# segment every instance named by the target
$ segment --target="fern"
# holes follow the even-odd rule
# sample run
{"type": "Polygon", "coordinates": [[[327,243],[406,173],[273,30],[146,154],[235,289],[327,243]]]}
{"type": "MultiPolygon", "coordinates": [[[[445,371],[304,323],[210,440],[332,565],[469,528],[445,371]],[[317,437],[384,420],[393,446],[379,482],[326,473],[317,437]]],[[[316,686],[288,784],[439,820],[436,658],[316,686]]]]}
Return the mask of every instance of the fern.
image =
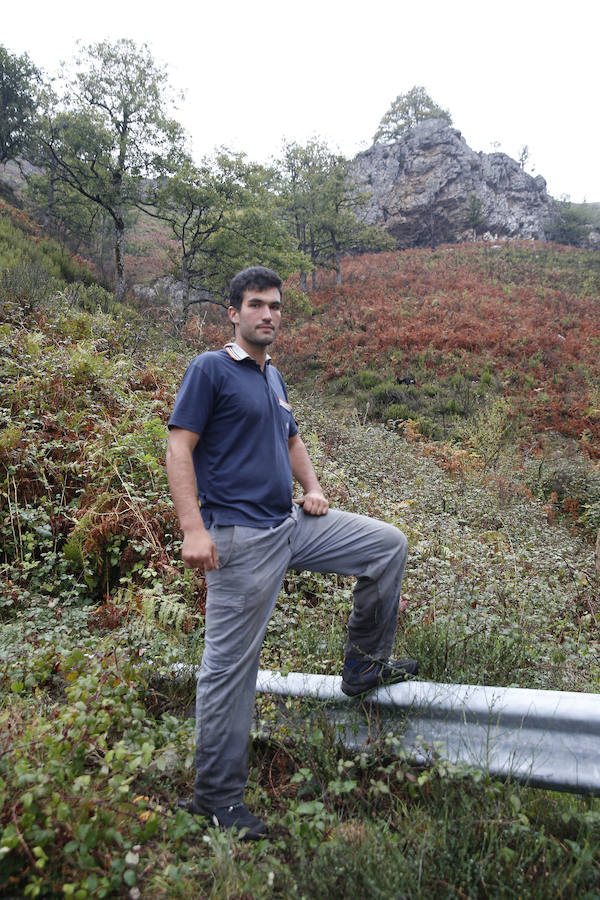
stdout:
{"type": "Polygon", "coordinates": [[[140,609],[143,617],[150,624],[157,624],[165,629],[171,629],[179,633],[183,632],[191,614],[186,605],[170,596],[157,595],[156,591],[148,589],[142,592],[140,609]]]}
{"type": "Polygon", "coordinates": [[[89,590],[93,592],[95,588],[97,580],[90,565],[90,557],[86,555],[85,548],[86,537],[92,517],[89,511],[84,514],[76,525],[63,547],[63,553],[65,557],[73,566],[76,571],[81,573],[89,590]]]}

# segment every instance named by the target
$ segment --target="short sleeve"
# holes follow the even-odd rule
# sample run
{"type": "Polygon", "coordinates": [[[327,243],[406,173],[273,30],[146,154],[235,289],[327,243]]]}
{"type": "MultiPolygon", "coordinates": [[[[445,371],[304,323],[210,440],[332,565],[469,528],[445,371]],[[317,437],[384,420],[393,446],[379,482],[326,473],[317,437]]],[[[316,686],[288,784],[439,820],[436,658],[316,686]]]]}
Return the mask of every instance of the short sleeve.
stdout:
{"type": "Polygon", "coordinates": [[[168,423],[169,429],[173,427],[185,429],[201,435],[210,419],[213,410],[215,393],[214,381],[210,372],[210,363],[204,354],[193,360],[186,371],[176,398],[172,414],[168,423]]]}

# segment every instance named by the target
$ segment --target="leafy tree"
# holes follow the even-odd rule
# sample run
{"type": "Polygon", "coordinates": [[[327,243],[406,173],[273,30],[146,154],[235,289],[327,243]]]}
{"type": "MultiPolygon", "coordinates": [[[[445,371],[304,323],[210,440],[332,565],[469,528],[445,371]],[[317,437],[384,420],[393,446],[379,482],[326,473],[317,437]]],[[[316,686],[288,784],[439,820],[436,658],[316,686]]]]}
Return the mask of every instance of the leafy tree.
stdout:
{"type": "Polygon", "coordinates": [[[591,230],[599,225],[598,218],[594,216],[594,207],[589,204],[575,204],[566,199],[556,202],[557,215],[554,221],[546,230],[548,240],[559,243],[577,246],[582,246],[591,230]]]}
{"type": "Polygon", "coordinates": [[[320,236],[320,256],[314,261],[335,268],[337,285],[342,283],[341,270],[341,258],[346,253],[395,248],[395,240],[380,227],[366,224],[360,218],[368,201],[368,197],[348,175],[346,161],[342,156],[331,155],[325,170],[320,197],[321,205],[320,214],[317,225],[320,236]]]}
{"type": "Polygon", "coordinates": [[[101,207],[84,197],[67,183],[57,178],[56,167],[45,165],[43,169],[37,170],[27,176],[27,194],[45,231],[69,246],[75,252],[85,252],[95,259],[95,247],[97,240],[97,230],[106,231],[105,211],[101,207]]]}
{"type": "Polygon", "coordinates": [[[28,197],[46,231],[65,243],[75,252],[84,252],[93,259],[105,278],[107,267],[112,275],[113,235],[112,221],[104,208],[75,189],[61,174],[56,158],[48,149],[49,143],[55,151],[65,141],[65,134],[70,124],[69,117],[64,113],[57,112],[58,98],[49,86],[45,86],[40,98],[40,139],[35,143],[30,159],[37,167],[26,175],[28,197]]]}
{"type": "Polygon", "coordinates": [[[30,60],[27,54],[17,56],[10,53],[4,46],[0,45],[0,164],[15,159],[26,151],[31,142],[34,131],[36,115],[38,86],[41,80],[41,73],[30,60]]]}
{"type": "Polygon", "coordinates": [[[278,193],[283,217],[299,251],[310,264],[301,267],[301,283],[303,290],[307,291],[307,274],[312,271],[312,288],[316,288],[316,267],[331,266],[336,269],[338,283],[341,283],[341,260],[343,253],[359,250],[389,248],[392,240],[382,230],[362,223],[359,217],[367,202],[367,196],[348,176],[346,159],[330,151],[325,143],[312,139],[305,145],[291,142],[284,145],[283,155],[278,162],[280,181],[278,193]]]}
{"type": "Polygon", "coordinates": [[[302,254],[304,261],[300,268],[301,288],[307,291],[307,276],[309,271],[313,271],[321,255],[322,247],[320,243],[319,224],[322,202],[322,188],[324,183],[328,152],[324,144],[316,140],[311,140],[304,146],[294,142],[285,143],[282,156],[277,162],[280,179],[278,192],[283,218],[300,254],[302,254]]]}
{"type": "Polygon", "coordinates": [[[115,298],[122,301],[125,293],[124,243],[128,211],[134,208],[144,188],[144,179],[161,177],[174,170],[180,162],[183,137],[180,125],[165,114],[172,99],[165,71],[156,65],[146,44],[139,47],[131,40],[122,39],[114,43],[103,42],[87,46],[75,63],[75,72],[68,85],[63,109],[46,119],[42,140],[57,179],[108,214],[114,228],[115,298]]]}
{"type": "Polygon", "coordinates": [[[270,189],[272,173],[260,166],[246,162],[243,154],[230,155],[223,151],[196,167],[188,159],[174,176],[157,183],[138,205],[147,213],[168,223],[178,246],[178,262],[183,288],[184,317],[191,303],[189,299],[191,289],[202,291],[203,300],[223,305],[225,291],[232,276],[246,265],[261,264],[276,268],[284,278],[299,267],[301,259],[277,214],[274,195],[270,189]]]}
{"type": "Polygon", "coordinates": [[[412,130],[418,124],[427,119],[434,118],[443,119],[450,124],[452,120],[450,113],[437,105],[422,86],[415,86],[405,94],[398,95],[382,118],[373,139],[375,143],[393,143],[412,130]]]}

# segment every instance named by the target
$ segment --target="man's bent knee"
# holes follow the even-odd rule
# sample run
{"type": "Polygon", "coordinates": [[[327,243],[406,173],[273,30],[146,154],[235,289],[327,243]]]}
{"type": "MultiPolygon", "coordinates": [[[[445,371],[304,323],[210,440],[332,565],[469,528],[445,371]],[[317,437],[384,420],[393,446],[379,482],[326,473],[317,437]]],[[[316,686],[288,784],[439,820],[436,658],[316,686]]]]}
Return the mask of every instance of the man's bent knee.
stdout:
{"type": "Polygon", "coordinates": [[[390,550],[395,555],[397,554],[403,557],[407,556],[408,548],[408,542],[406,537],[402,531],[395,526],[388,523],[381,523],[386,525],[386,543],[390,550]]]}

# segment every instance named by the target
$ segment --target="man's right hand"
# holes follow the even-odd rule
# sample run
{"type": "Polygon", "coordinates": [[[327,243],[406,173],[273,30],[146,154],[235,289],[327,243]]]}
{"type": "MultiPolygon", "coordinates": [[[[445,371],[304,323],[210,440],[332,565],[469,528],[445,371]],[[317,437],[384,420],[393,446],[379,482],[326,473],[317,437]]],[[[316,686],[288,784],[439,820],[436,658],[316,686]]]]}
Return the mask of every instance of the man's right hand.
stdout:
{"type": "Polygon", "coordinates": [[[185,568],[198,569],[204,573],[218,568],[218,555],[216,546],[209,534],[205,529],[186,531],[184,537],[181,554],[185,568]]]}

